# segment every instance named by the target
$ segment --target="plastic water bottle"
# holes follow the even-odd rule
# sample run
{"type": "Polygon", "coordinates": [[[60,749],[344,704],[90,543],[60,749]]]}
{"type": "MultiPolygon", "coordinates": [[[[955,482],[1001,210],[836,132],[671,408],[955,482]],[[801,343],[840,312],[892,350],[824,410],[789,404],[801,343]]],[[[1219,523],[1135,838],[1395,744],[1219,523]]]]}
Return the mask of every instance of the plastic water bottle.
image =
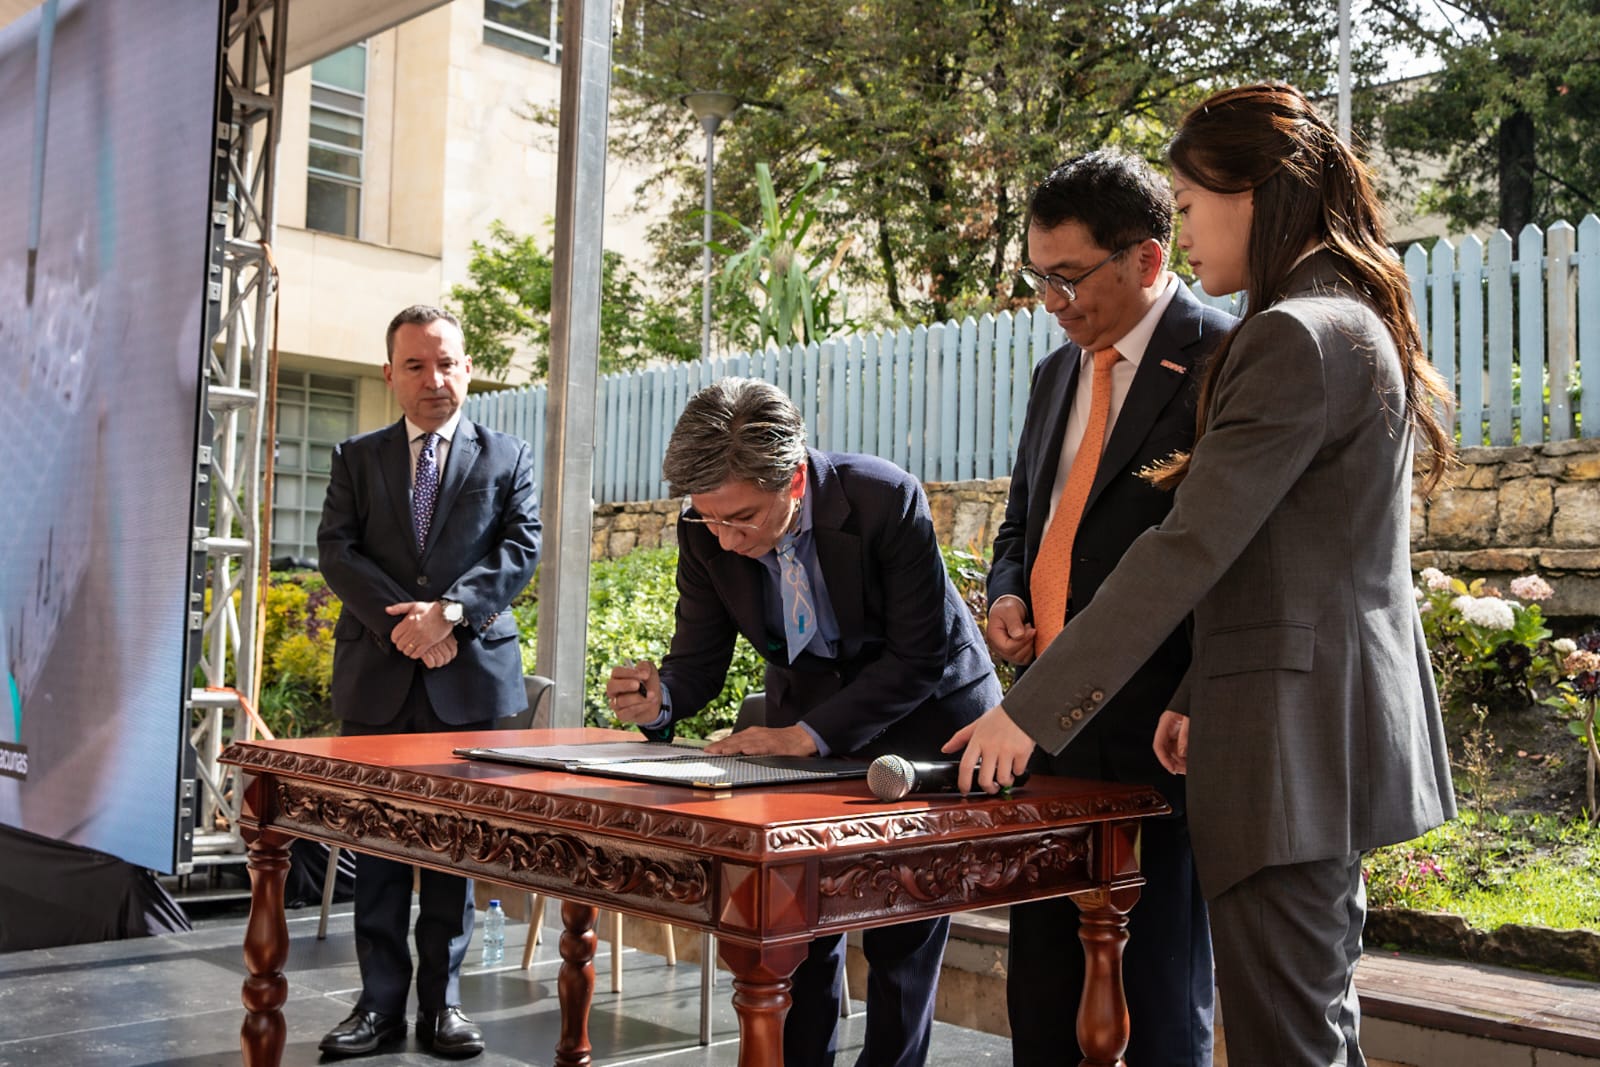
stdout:
{"type": "Polygon", "coordinates": [[[482,946],[482,965],[486,967],[500,964],[504,959],[505,937],[505,914],[498,899],[491,899],[486,913],[482,946]]]}

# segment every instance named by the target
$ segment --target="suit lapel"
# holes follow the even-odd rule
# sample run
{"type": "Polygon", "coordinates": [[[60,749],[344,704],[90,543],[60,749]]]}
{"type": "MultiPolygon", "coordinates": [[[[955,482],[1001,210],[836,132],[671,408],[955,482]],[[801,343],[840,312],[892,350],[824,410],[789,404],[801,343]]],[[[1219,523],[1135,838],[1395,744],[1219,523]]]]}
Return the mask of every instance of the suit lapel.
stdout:
{"type": "Polygon", "coordinates": [[[380,476],[384,484],[384,493],[393,508],[398,525],[406,534],[406,540],[413,553],[417,552],[410,500],[411,476],[411,459],[405,421],[401,419],[386,432],[379,448],[379,462],[380,476]]]}
{"type": "Polygon", "coordinates": [[[422,554],[424,558],[437,542],[451,510],[462,489],[481,450],[475,425],[464,418],[459,422],[452,440],[430,526],[426,545],[422,554]]]}
{"type": "Polygon", "coordinates": [[[1105,486],[1121,474],[1147,436],[1158,415],[1186,383],[1200,354],[1203,320],[1198,302],[1181,284],[1153,332],[1102,454],[1085,508],[1090,508],[1105,486]]]}
{"type": "Polygon", "coordinates": [[[843,642],[848,635],[860,634],[865,629],[865,610],[862,581],[861,537],[844,530],[851,511],[849,502],[839,489],[835,472],[826,455],[813,450],[807,450],[812,471],[812,535],[817,554],[818,566],[824,577],[829,601],[843,642]]]}

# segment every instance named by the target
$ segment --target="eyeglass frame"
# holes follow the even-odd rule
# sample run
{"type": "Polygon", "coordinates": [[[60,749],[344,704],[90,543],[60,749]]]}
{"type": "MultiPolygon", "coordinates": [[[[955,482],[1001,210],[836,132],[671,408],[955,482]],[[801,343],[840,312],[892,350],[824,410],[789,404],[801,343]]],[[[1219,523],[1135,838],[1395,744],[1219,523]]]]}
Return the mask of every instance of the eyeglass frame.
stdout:
{"type": "Polygon", "coordinates": [[[1107,264],[1143,243],[1141,239],[1116,250],[1077,277],[1070,280],[1054,273],[1047,274],[1039,272],[1030,265],[1024,264],[1017,269],[1017,276],[1037,295],[1043,298],[1049,290],[1064,298],[1069,304],[1075,302],[1077,287],[1084,281],[1107,264]]]}
{"type": "MultiPolygon", "coordinates": [[[[755,523],[734,522],[729,520],[708,518],[702,516],[680,513],[679,520],[702,525],[715,529],[718,528],[748,533],[763,529],[771,517],[778,502],[785,494],[780,490],[760,520],[755,523]]],[[[692,504],[687,506],[692,510],[692,504]]]]}

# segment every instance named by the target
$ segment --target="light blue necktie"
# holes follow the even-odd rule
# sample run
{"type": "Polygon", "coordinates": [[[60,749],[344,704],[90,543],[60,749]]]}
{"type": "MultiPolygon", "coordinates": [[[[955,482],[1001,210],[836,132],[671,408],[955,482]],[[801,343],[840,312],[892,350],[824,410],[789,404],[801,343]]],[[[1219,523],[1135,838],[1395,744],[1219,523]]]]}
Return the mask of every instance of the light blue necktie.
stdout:
{"type": "Polygon", "coordinates": [[[816,631],[815,612],[809,578],[804,566],[796,554],[794,533],[783,538],[776,549],[780,565],[780,582],[783,606],[784,624],[789,660],[792,664],[810,642],[816,631]]]}
{"type": "Polygon", "coordinates": [[[438,494],[439,478],[435,447],[439,434],[429,432],[422,436],[422,446],[417,459],[415,479],[412,496],[412,514],[416,539],[419,552],[425,547],[438,494]]]}

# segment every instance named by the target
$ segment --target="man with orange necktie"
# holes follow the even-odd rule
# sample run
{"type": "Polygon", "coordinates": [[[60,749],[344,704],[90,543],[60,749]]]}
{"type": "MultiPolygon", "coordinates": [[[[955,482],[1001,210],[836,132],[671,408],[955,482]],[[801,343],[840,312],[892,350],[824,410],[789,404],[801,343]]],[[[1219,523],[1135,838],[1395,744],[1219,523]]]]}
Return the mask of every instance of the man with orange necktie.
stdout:
{"type": "MultiPolygon", "coordinates": [[[[1192,444],[1199,363],[1233,325],[1232,317],[1202,305],[1167,268],[1173,213],[1166,183],[1139,159],[1103,150],[1057,166],[1034,192],[1029,209],[1026,264],[1020,272],[1070,338],[1036,367],[1004,519],[996,539],[989,581],[988,641],[997,654],[1023,670],[1089,600],[1135,538],[1167,515],[1171,497],[1137,476],[1142,468],[1192,444]]],[[[1212,958],[1205,905],[1195,878],[1184,814],[1184,780],[1161,769],[1149,740],[1190,659],[1187,636],[1177,631],[1073,744],[1054,757],[1036,749],[1032,770],[1155,785],[1173,805],[1173,816],[1145,822],[1141,865],[1148,880],[1131,918],[1124,968],[1132,1034],[1126,1059],[1140,1067],[1210,1066],[1212,1058],[1212,958]]],[[[1064,1012],[1078,1003],[1085,974],[1076,907],[1063,898],[1012,907],[1008,968],[1008,1001],[1015,1067],[1077,1062],[1075,1031],[1064,1012]]]]}

